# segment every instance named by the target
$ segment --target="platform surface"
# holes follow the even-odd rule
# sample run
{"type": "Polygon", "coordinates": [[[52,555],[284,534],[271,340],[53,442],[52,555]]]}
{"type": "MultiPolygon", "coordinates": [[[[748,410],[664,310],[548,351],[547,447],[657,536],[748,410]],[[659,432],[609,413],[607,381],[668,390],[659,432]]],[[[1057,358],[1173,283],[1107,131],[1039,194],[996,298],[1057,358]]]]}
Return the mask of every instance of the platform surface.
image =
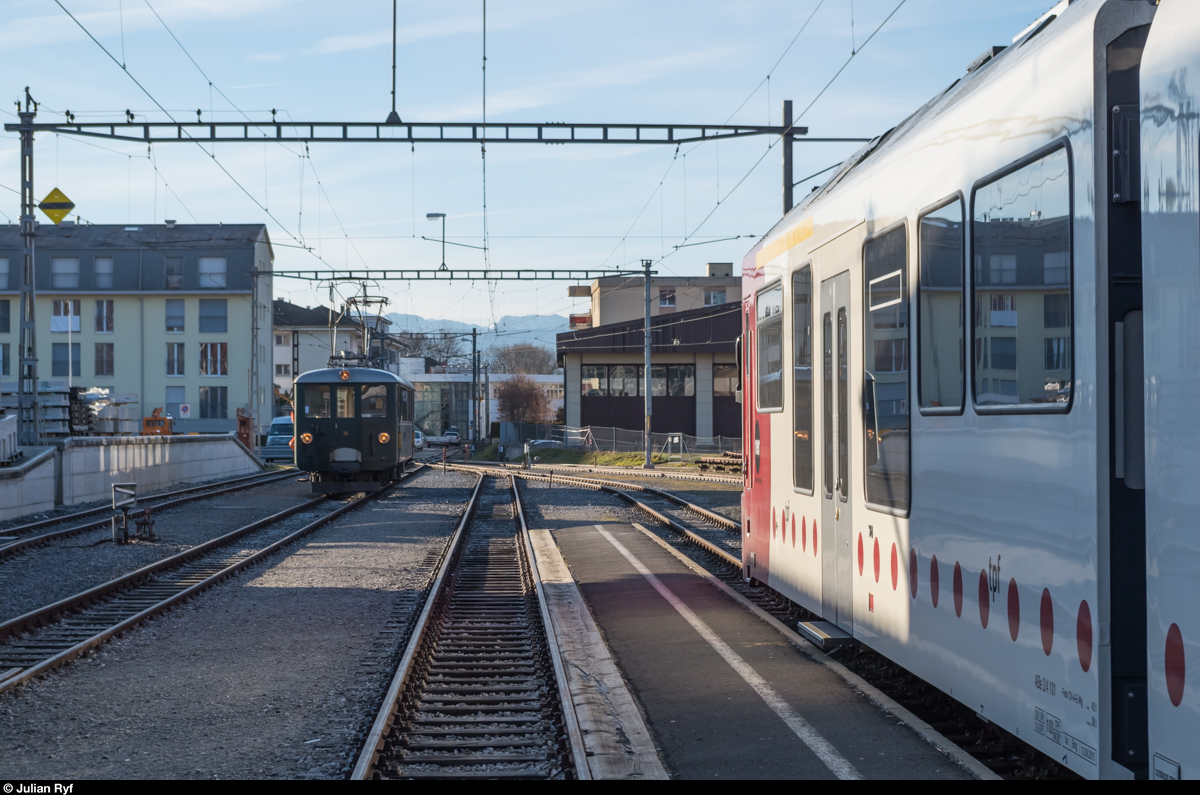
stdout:
{"type": "Polygon", "coordinates": [[[671,776],[686,779],[827,779],[840,778],[895,779],[967,779],[969,775],[900,722],[873,705],[829,669],[803,655],[770,626],[727,597],[628,523],[556,527],[553,534],[624,676],[638,700],[671,776]]]}

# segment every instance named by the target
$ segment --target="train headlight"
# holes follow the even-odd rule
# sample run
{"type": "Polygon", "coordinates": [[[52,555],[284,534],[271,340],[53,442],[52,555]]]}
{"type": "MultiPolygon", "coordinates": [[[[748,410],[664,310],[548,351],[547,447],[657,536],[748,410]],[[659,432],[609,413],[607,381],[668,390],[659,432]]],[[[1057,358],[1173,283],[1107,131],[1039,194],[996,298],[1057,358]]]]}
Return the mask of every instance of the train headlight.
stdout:
{"type": "Polygon", "coordinates": [[[313,437],[311,433],[305,433],[301,434],[300,438],[303,443],[307,445],[313,441],[313,437]]]}
{"type": "Polygon", "coordinates": [[[378,435],[378,440],[380,444],[386,444],[390,441],[390,436],[387,432],[383,432],[378,435]]]}
{"type": "Polygon", "coordinates": [[[348,381],[350,377],[350,372],[344,369],[340,371],[340,379],[343,381],[348,381]]]}

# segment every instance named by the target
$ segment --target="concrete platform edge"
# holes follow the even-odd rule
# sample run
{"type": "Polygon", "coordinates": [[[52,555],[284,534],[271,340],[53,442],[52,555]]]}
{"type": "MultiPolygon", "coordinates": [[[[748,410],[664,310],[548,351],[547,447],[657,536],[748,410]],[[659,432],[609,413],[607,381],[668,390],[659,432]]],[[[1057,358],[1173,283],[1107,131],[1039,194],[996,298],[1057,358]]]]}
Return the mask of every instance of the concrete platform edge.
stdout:
{"type": "Polygon", "coordinates": [[[668,776],[638,706],[619,671],[549,530],[533,528],[529,531],[537,568],[543,582],[548,609],[565,667],[567,682],[588,754],[587,763],[594,779],[668,780],[668,776]]]}
{"type": "Polygon", "coordinates": [[[639,523],[632,523],[635,527],[720,591],[779,632],[803,654],[827,667],[879,708],[898,719],[910,728],[923,740],[945,755],[971,775],[981,780],[1002,780],[1000,777],[924,721],[840,663],[828,659],[825,654],[797,633],[729,587],[706,570],[639,523]]]}

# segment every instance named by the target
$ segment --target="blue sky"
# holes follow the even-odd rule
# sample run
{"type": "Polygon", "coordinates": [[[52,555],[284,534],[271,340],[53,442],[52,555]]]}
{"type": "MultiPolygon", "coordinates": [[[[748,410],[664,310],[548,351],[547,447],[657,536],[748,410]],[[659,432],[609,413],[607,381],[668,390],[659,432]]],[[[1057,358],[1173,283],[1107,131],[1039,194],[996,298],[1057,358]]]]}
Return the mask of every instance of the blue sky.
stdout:
{"type": "MultiPolygon", "coordinates": [[[[494,0],[487,6],[488,121],[662,122],[779,124],[782,99],[804,108],[900,0],[793,0],[789,2],[670,2],[494,0]],[[811,21],[767,82],[755,90],[811,15],[811,21]]],[[[426,212],[446,212],[448,239],[475,246],[483,242],[481,152],[473,145],[311,145],[307,161],[299,144],[217,144],[215,156],[243,187],[239,187],[195,144],[145,146],[42,135],[36,140],[36,191],[39,197],[57,185],[76,203],[79,215],[95,223],[199,222],[267,222],[276,248],[276,269],[436,267],[440,261],[439,225],[424,220],[426,212]],[[270,210],[271,220],[241,189],[270,210]]],[[[620,267],[652,257],[663,274],[699,275],[707,261],[740,261],[754,237],[675,249],[681,243],[762,234],[778,220],[781,208],[779,148],[762,157],[768,140],[754,138],[695,147],[489,145],[487,156],[487,197],[492,267],[620,267]]],[[[149,0],[62,0],[63,5],[178,119],[241,119],[229,101],[253,118],[268,118],[273,107],[284,120],[384,120],[390,108],[391,4],[388,0],[149,0]],[[163,18],[219,92],[211,87],[149,9],[163,18]]],[[[908,0],[800,121],[813,136],[869,137],[886,130],[956,78],[988,46],[1005,43],[1052,5],[1051,0],[908,0]]],[[[165,118],[131,79],[51,0],[5,0],[0,32],[0,118],[7,122],[25,85],[42,104],[39,122],[71,111],[81,120],[121,118],[128,107],[140,118],[165,118]]],[[[398,112],[405,121],[467,121],[481,118],[481,1],[419,3],[399,2],[398,112]]],[[[371,290],[391,298],[390,310],[488,325],[499,316],[586,311],[586,302],[568,298],[566,283],[430,284],[383,283],[371,290]]],[[[797,179],[838,162],[858,145],[805,143],[795,145],[797,179]]],[[[19,164],[14,134],[0,136],[0,187],[16,188],[19,164]]],[[[275,295],[303,304],[328,300],[328,288],[280,279],[275,295]]],[[[450,246],[449,267],[481,267],[483,251],[450,246]]],[[[17,194],[0,188],[0,224],[19,214],[17,194]]]]}

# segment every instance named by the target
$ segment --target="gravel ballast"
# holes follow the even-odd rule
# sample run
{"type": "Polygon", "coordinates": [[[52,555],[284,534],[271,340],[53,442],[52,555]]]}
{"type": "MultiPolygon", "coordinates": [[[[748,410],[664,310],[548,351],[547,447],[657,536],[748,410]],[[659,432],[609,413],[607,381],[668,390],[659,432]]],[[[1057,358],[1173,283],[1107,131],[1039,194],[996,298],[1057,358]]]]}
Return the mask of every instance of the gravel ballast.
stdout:
{"type": "Polygon", "coordinates": [[[475,480],[467,474],[424,472],[378,500],[348,514],[280,554],[217,587],[186,606],[157,619],[100,648],[96,655],[0,696],[0,744],[3,748],[6,778],[342,778],[357,756],[359,739],[374,717],[404,633],[396,631],[397,619],[415,611],[433,563],[448,540],[475,480]]]}
{"type": "Polygon", "coordinates": [[[64,538],[0,561],[0,621],[5,621],[93,587],[256,521],[312,498],[310,483],[285,480],[181,505],[154,514],[157,541],[139,541],[123,545],[113,544],[111,528],[105,527],[64,538]]]}

